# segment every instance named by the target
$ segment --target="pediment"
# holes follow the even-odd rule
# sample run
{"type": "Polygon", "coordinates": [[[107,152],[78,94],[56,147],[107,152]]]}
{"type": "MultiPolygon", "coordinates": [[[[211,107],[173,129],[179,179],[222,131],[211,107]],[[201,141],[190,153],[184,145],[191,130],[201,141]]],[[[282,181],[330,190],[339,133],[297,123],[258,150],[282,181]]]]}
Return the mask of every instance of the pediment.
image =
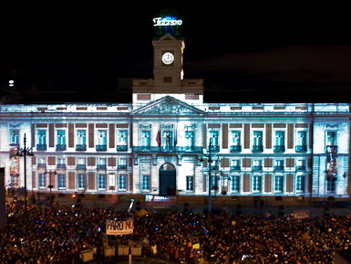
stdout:
{"type": "Polygon", "coordinates": [[[133,111],[132,114],[158,115],[202,115],[206,113],[206,112],[202,110],[192,106],[186,103],[171,96],[165,96],[144,106],[133,111]]]}
{"type": "Polygon", "coordinates": [[[168,34],[163,35],[160,39],[159,37],[159,41],[175,40],[178,40],[176,38],[168,34]]]}

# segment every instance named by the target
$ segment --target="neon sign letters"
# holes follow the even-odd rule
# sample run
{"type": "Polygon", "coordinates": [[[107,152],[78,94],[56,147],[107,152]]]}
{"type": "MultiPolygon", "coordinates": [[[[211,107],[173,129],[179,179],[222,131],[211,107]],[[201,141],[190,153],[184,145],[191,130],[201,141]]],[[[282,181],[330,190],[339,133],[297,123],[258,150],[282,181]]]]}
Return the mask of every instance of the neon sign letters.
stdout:
{"type": "Polygon", "coordinates": [[[153,19],[154,25],[155,27],[160,26],[181,26],[183,22],[182,20],[178,20],[177,18],[173,17],[158,17],[153,19]]]}

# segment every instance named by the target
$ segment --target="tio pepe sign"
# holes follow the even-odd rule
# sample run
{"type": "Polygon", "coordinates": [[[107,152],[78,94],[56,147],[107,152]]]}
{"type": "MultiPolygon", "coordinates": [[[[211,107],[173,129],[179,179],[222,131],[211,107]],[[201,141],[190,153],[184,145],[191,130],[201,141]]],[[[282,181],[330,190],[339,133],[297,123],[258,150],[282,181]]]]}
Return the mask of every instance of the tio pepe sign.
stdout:
{"type": "Polygon", "coordinates": [[[155,27],[162,26],[181,26],[183,23],[183,21],[178,19],[174,17],[157,17],[153,19],[154,25],[155,27]]]}

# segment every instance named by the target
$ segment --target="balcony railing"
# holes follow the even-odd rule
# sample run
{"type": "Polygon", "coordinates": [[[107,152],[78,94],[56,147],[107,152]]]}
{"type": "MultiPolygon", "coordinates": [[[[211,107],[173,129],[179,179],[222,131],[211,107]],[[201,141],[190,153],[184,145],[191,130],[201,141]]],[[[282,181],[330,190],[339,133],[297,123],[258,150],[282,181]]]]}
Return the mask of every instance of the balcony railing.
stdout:
{"type": "Polygon", "coordinates": [[[274,152],[284,152],[285,150],[285,146],[283,145],[275,145],[274,148],[274,152]]]}
{"type": "Polygon", "coordinates": [[[241,170],[241,166],[230,166],[230,171],[240,171],[241,170]]]}
{"type": "Polygon", "coordinates": [[[56,151],[65,151],[67,147],[66,144],[57,144],[56,147],[56,151]]]}
{"type": "Polygon", "coordinates": [[[252,147],[252,152],[263,152],[263,145],[255,145],[253,146],[252,147]]]}
{"type": "Polygon", "coordinates": [[[307,150],[307,146],[305,145],[298,145],[295,147],[295,151],[298,152],[306,152],[307,150]]]}
{"type": "Polygon", "coordinates": [[[241,145],[231,145],[230,148],[230,152],[233,153],[237,153],[242,151],[242,149],[241,145]]]}
{"type": "Polygon", "coordinates": [[[274,166],[274,171],[284,171],[284,166],[274,166]]]}
{"type": "Polygon", "coordinates": [[[76,147],[76,151],[86,151],[86,144],[77,144],[76,147]]]}
{"type": "Polygon", "coordinates": [[[107,145],[96,145],[96,151],[106,151],[107,149],[107,145]]]}
{"type": "Polygon", "coordinates": [[[47,145],[45,144],[37,144],[36,146],[36,150],[47,150],[47,145]]]}
{"type": "Polygon", "coordinates": [[[97,170],[106,170],[106,165],[104,164],[98,164],[97,166],[97,170]]]}
{"type": "Polygon", "coordinates": [[[128,150],[128,146],[126,145],[117,145],[116,148],[117,151],[127,151],[128,150]]]}
{"type": "Polygon", "coordinates": [[[86,168],[86,164],[77,164],[76,168],[78,169],[76,170],[85,170],[86,168]]]}
{"type": "Polygon", "coordinates": [[[180,153],[184,152],[189,153],[202,153],[203,151],[203,147],[201,146],[195,146],[193,147],[185,146],[139,146],[134,146],[132,149],[133,152],[138,153],[180,153]]]}
{"type": "Polygon", "coordinates": [[[262,168],[264,168],[260,165],[256,165],[258,166],[252,166],[252,170],[255,171],[262,171],[262,168]]]}

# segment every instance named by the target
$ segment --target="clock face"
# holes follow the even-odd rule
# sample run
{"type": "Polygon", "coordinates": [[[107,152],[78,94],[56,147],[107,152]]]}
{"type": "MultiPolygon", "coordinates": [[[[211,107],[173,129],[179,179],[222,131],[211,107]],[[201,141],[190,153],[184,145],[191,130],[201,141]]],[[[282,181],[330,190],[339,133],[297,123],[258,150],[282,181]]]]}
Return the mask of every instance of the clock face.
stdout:
{"type": "Polygon", "coordinates": [[[173,63],[174,59],[174,55],[171,52],[167,52],[163,54],[162,57],[162,61],[165,65],[169,65],[173,63]]]}

